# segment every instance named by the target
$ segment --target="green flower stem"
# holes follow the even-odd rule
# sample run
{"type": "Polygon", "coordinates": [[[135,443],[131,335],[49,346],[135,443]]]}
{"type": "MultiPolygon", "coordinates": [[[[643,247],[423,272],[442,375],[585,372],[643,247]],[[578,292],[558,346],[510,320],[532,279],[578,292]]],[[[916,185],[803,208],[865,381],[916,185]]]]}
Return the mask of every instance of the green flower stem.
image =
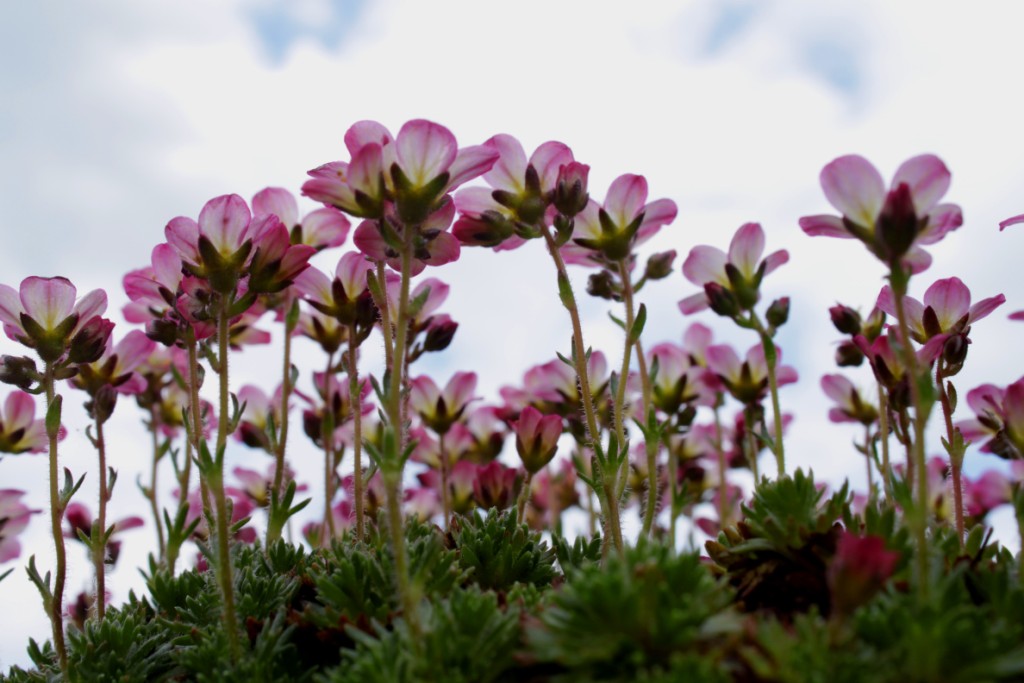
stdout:
{"type": "MultiPolygon", "coordinates": [[[[599,448],[600,433],[592,393],[590,388],[586,354],[586,348],[583,342],[582,328],[577,304],[566,269],[564,261],[549,228],[545,227],[541,231],[550,255],[555,265],[560,285],[560,297],[570,316],[573,330],[573,355],[588,436],[594,452],[599,448]],[[562,288],[564,282],[564,293],[562,288]]],[[[605,525],[619,527],[619,498],[617,494],[618,484],[616,480],[611,497],[599,494],[605,525]]],[[[605,538],[616,539],[616,551],[622,554],[621,531],[620,527],[606,531],[605,538]]],[[[617,458],[619,454],[610,454],[617,458]]],[[[616,479],[620,473],[615,472],[616,479]]]]}
{"type": "MultiPolygon", "coordinates": [[[[965,541],[965,527],[962,476],[963,456],[955,457],[951,451],[950,458],[954,503],[954,514],[958,540],[962,549],[965,541]]],[[[943,413],[948,443],[951,450],[956,447],[955,429],[952,420],[953,408],[945,386],[944,363],[941,355],[936,363],[935,377],[943,413]]]]}
{"type": "Polygon", "coordinates": [[[324,493],[325,497],[324,506],[324,516],[320,544],[324,548],[330,547],[330,543],[336,532],[331,506],[334,494],[334,482],[336,475],[334,447],[334,411],[330,394],[330,380],[333,368],[333,353],[329,353],[327,359],[327,365],[324,376],[324,412],[321,424],[321,438],[323,443],[324,461],[324,493]]]}
{"type": "Polygon", "coordinates": [[[158,416],[155,403],[150,405],[150,417],[148,426],[150,430],[153,453],[150,481],[146,496],[149,502],[155,525],[158,543],[159,557],[162,560],[166,558],[166,542],[163,529],[163,522],[157,499],[158,467],[158,456],[161,450],[159,441],[158,416]]]}
{"type": "Polygon", "coordinates": [[[777,351],[769,333],[755,313],[751,311],[750,318],[760,336],[760,341],[765,355],[773,413],[774,425],[774,442],[772,450],[776,458],[779,479],[785,476],[785,457],[783,433],[783,420],[778,393],[778,384],[776,372],[777,368],[777,351]]]}
{"type": "Polygon", "coordinates": [[[892,494],[890,477],[891,471],[889,444],[889,414],[888,403],[884,389],[880,383],[877,387],[879,402],[879,438],[881,443],[882,455],[882,466],[883,488],[887,504],[892,504],[892,494]]]}
{"type": "Polygon", "coordinates": [[[356,341],[356,327],[354,323],[348,326],[349,349],[348,358],[348,366],[350,401],[353,418],[354,486],[356,529],[356,540],[362,540],[365,534],[364,491],[362,464],[362,413],[361,394],[358,380],[357,363],[357,355],[358,345],[356,341]]]}
{"type": "Polygon", "coordinates": [[[92,532],[94,545],[92,549],[92,558],[95,572],[96,592],[94,607],[96,617],[99,622],[105,618],[105,566],[106,544],[104,540],[106,529],[106,510],[109,499],[105,443],[102,420],[96,419],[94,423],[96,431],[94,441],[98,456],[99,478],[98,511],[92,532]]]}
{"type": "Polygon", "coordinates": [[[753,474],[756,487],[760,482],[760,478],[758,458],[758,450],[755,432],[754,413],[749,404],[744,407],[745,428],[744,449],[746,453],[748,462],[753,474]]]}
{"type": "Polygon", "coordinates": [[[723,446],[721,416],[720,412],[723,396],[718,393],[714,407],[715,445],[719,478],[719,499],[718,503],[719,525],[723,529],[728,523],[728,491],[727,474],[728,470],[723,446]]]}
{"type": "MultiPolygon", "coordinates": [[[[55,545],[56,567],[53,591],[49,606],[54,645],[64,679],[68,680],[68,658],[63,629],[63,598],[66,580],[66,553],[62,525],[65,507],[61,501],[59,489],[58,443],[59,425],[53,428],[48,423],[47,430],[49,449],[49,472],[50,494],[51,529],[55,545]]],[[[54,362],[46,362],[43,379],[46,398],[47,416],[55,398],[54,362]]]]}
{"type": "Polygon", "coordinates": [[[439,462],[441,478],[441,490],[443,517],[443,528],[446,533],[449,529],[451,513],[451,504],[449,488],[450,462],[449,463],[445,445],[445,432],[438,432],[439,446],[439,462]]]}
{"type": "MultiPolygon", "coordinates": [[[[199,371],[197,342],[191,327],[188,332],[187,342],[189,362],[189,388],[191,417],[189,421],[192,425],[186,434],[191,443],[193,455],[198,455],[201,451],[200,445],[203,438],[203,427],[201,403],[199,396],[199,371]]],[[[212,530],[215,526],[208,483],[200,476],[200,491],[203,514],[207,521],[207,527],[212,530]]],[[[183,481],[181,488],[182,493],[179,506],[187,505],[187,495],[190,478],[192,457],[187,457],[182,477],[183,481]]]]}
{"type": "Polygon", "coordinates": [[[530,496],[530,492],[533,478],[533,473],[527,471],[525,476],[517,503],[517,524],[522,525],[525,520],[525,513],[527,504],[530,496]]]}
{"type": "Polygon", "coordinates": [[[874,499],[875,495],[872,462],[872,438],[870,425],[865,425],[864,453],[866,461],[866,466],[868,493],[869,499],[874,499]]]}
{"type": "MultiPolygon", "coordinates": [[[[275,470],[272,491],[276,492],[279,500],[284,496],[284,475],[286,468],[286,452],[289,423],[289,402],[293,388],[291,382],[291,365],[292,331],[286,321],[284,338],[282,392],[280,412],[280,423],[277,427],[276,440],[274,444],[275,470]]],[[[265,548],[269,550],[273,542],[280,538],[280,529],[275,525],[268,524],[265,548]]]]}
{"type": "Polygon", "coordinates": [[[386,369],[393,372],[394,360],[393,336],[394,332],[391,325],[390,314],[387,296],[386,283],[386,267],[384,261],[376,261],[376,275],[382,294],[379,301],[375,299],[375,303],[380,313],[385,352],[386,369]]]}
{"type": "Polygon", "coordinates": [[[217,531],[216,535],[218,563],[217,569],[223,597],[223,619],[232,661],[236,661],[240,658],[241,652],[234,598],[233,575],[230,552],[230,524],[224,487],[223,459],[222,454],[226,446],[230,419],[229,390],[229,365],[228,360],[230,331],[228,305],[227,301],[222,301],[218,317],[219,410],[218,429],[216,447],[216,458],[219,470],[215,474],[212,491],[216,508],[217,531]]]}
{"type": "Polygon", "coordinates": [[[914,436],[911,445],[911,452],[914,464],[918,502],[913,517],[913,528],[918,549],[917,566],[917,576],[922,597],[927,597],[929,590],[929,563],[926,531],[929,495],[925,457],[925,417],[923,413],[921,392],[918,383],[919,371],[917,359],[912,346],[904,303],[907,287],[907,280],[896,266],[891,281],[900,333],[900,346],[909,379],[911,400],[915,413],[913,421],[914,436]]]}
{"type": "MultiPolygon", "coordinates": [[[[396,453],[384,453],[385,458],[401,458],[407,436],[403,413],[403,395],[406,351],[409,323],[409,313],[410,275],[413,244],[407,236],[401,252],[401,274],[399,303],[394,328],[394,342],[387,397],[387,413],[389,425],[394,432],[396,453]]],[[[413,634],[418,636],[420,629],[417,610],[417,599],[413,596],[408,571],[401,504],[403,465],[399,462],[385,462],[381,472],[385,479],[388,519],[398,587],[406,619],[413,634]]],[[[407,232],[415,232],[414,226],[406,226],[407,232]]]]}

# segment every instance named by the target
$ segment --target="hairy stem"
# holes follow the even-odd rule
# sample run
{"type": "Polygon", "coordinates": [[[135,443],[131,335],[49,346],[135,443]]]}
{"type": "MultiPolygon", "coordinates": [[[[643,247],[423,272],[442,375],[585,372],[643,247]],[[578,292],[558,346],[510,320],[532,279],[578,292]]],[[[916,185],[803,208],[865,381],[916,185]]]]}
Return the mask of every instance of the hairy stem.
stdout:
{"type": "Polygon", "coordinates": [[[522,525],[525,520],[526,507],[529,499],[533,475],[531,472],[527,471],[523,482],[522,487],[517,503],[517,524],[522,525]]]}
{"type": "MultiPolygon", "coordinates": [[[[291,365],[292,331],[286,322],[285,328],[283,358],[282,392],[280,408],[280,423],[277,427],[276,440],[274,446],[275,470],[272,489],[277,495],[279,501],[283,498],[284,490],[284,475],[286,468],[286,452],[289,422],[289,403],[292,391],[291,378],[291,365]]],[[[280,529],[275,525],[268,524],[266,540],[266,550],[280,537],[280,529]]]]}
{"type": "MultiPolygon", "coordinates": [[[[958,540],[962,549],[965,541],[965,527],[962,476],[963,456],[955,457],[951,454],[950,460],[954,502],[954,514],[958,540]]],[[[952,420],[953,410],[949,396],[945,386],[945,378],[941,356],[936,363],[935,377],[943,413],[948,443],[951,449],[955,448],[955,430],[952,420]]]]}
{"type": "Polygon", "coordinates": [[[888,403],[884,389],[881,384],[878,384],[877,389],[879,401],[879,437],[881,445],[882,457],[882,468],[883,488],[887,504],[892,504],[891,473],[889,446],[889,412],[888,403]]]}
{"type": "Polygon", "coordinates": [[[773,412],[774,426],[774,439],[773,450],[777,463],[779,479],[785,476],[785,455],[783,433],[783,420],[778,393],[777,368],[777,351],[769,333],[756,314],[752,310],[751,319],[760,336],[760,340],[765,357],[773,412]]]}
{"type": "MultiPolygon", "coordinates": [[[[66,580],[66,553],[62,525],[65,507],[60,498],[59,483],[58,448],[59,426],[52,429],[47,425],[49,452],[49,473],[50,495],[51,529],[55,545],[56,567],[53,592],[49,607],[54,644],[60,667],[67,681],[69,672],[63,625],[63,598],[66,580]]],[[[47,361],[44,373],[44,386],[46,398],[47,416],[55,398],[54,364],[47,361]]]]}
{"type": "Polygon", "coordinates": [[[103,422],[97,418],[94,422],[96,432],[94,441],[98,456],[99,478],[98,510],[97,517],[93,529],[93,563],[95,572],[96,594],[94,606],[95,614],[98,621],[102,621],[105,616],[106,607],[105,596],[105,566],[106,544],[105,540],[106,526],[106,510],[109,499],[105,442],[103,430],[103,422]]]}
{"type": "Polygon", "coordinates": [[[348,364],[350,402],[353,418],[354,486],[356,538],[361,541],[364,537],[365,530],[364,509],[364,490],[362,464],[362,412],[361,393],[358,380],[357,363],[357,356],[358,346],[356,338],[357,331],[354,322],[348,328],[349,345],[348,364]]]}
{"type": "Polygon", "coordinates": [[[163,523],[157,499],[158,469],[158,459],[161,449],[159,438],[159,420],[156,405],[152,404],[150,408],[149,430],[151,435],[153,453],[147,498],[149,502],[155,525],[158,543],[159,557],[162,560],[166,558],[166,542],[163,527],[163,523]]]}
{"type": "Polygon", "coordinates": [[[321,546],[327,548],[335,536],[336,530],[331,507],[334,495],[334,484],[336,476],[334,446],[334,407],[331,398],[331,382],[333,367],[333,353],[329,353],[323,381],[324,398],[323,417],[321,424],[321,438],[323,443],[324,459],[324,517],[321,536],[321,546]]]}

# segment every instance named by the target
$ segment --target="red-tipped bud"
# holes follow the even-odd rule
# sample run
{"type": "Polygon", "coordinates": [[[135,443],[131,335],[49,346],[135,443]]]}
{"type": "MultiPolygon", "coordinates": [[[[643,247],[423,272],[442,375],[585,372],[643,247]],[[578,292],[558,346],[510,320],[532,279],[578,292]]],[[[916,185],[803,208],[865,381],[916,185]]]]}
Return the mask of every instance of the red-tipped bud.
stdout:
{"type": "Polygon", "coordinates": [[[673,264],[677,254],[676,250],[671,250],[663,252],[655,253],[647,261],[644,274],[644,278],[648,280],[659,280],[669,276],[672,272],[673,264]]]}
{"type": "Polygon", "coordinates": [[[588,190],[588,178],[590,166],[574,161],[560,167],[555,189],[553,201],[556,208],[562,216],[573,217],[583,211],[589,200],[588,190]]]}
{"type": "Polygon", "coordinates": [[[85,323],[72,339],[69,345],[68,360],[73,363],[92,363],[99,359],[102,355],[114,326],[113,322],[107,319],[96,316],[85,323]]]}
{"type": "Polygon", "coordinates": [[[837,304],[829,309],[831,320],[834,326],[840,333],[848,335],[856,335],[861,333],[862,320],[860,315],[855,309],[841,304],[837,304]]]}

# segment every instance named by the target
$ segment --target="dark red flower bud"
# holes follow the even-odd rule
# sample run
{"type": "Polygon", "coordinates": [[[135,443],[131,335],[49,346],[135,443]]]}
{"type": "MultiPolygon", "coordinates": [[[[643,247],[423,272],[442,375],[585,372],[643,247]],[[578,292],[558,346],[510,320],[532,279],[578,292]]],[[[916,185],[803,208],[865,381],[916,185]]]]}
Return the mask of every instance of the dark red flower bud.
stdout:
{"type": "Polygon", "coordinates": [[[856,335],[861,333],[861,329],[862,323],[860,315],[855,309],[841,304],[837,304],[829,309],[831,319],[834,326],[840,333],[850,335],[856,335]]]}

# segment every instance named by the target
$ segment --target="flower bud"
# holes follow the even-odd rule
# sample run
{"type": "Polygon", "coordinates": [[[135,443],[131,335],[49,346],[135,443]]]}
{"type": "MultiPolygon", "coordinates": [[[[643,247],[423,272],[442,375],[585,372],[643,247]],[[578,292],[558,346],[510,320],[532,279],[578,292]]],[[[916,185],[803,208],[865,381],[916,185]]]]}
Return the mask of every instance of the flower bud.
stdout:
{"type": "Polygon", "coordinates": [[[572,218],[584,210],[590,198],[587,192],[588,177],[590,166],[574,161],[560,167],[553,198],[553,203],[561,215],[572,218]]]}
{"type": "Polygon", "coordinates": [[[876,248],[879,256],[891,265],[897,263],[909,250],[918,234],[919,222],[914,206],[912,194],[908,183],[902,182],[889,192],[876,222],[875,231],[876,248]]]}
{"type": "MultiPolygon", "coordinates": [[[[959,368],[965,361],[970,341],[966,333],[961,334],[955,334],[948,337],[943,346],[943,358],[947,366],[951,368],[959,368]]],[[[949,372],[947,367],[947,375],[955,373],[949,372]]]]}
{"type": "Polygon", "coordinates": [[[112,414],[116,406],[117,398],[117,391],[110,384],[105,384],[98,389],[90,400],[85,403],[85,407],[88,413],[93,419],[102,424],[106,422],[112,414]]]}
{"type": "Polygon", "coordinates": [[[0,382],[13,385],[23,390],[29,390],[40,378],[34,361],[28,357],[19,357],[4,355],[0,360],[0,382]]]}
{"type": "Polygon", "coordinates": [[[543,415],[537,410],[531,406],[527,406],[522,412],[519,420],[512,425],[516,434],[516,448],[525,468],[529,473],[534,474],[542,469],[546,464],[552,460],[557,450],[557,442],[562,433],[562,418],[557,415],[543,415]]]}
{"type": "Polygon", "coordinates": [[[174,346],[178,339],[178,323],[172,320],[163,318],[151,320],[147,323],[145,332],[147,336],[154,341],[169,347],[174,346]]]}
{"type": "Polygon", "coordinates": [[[716,282],[709,282],[704,285],[705,292],[711,310],[720,316],[734,318],[740,311],[739,305],[735,297],[732,292],[716,282]]]}
{"type": "Polygon", "coordinates": [[[835,360],[836,364],[841,367],[851,367],[860,366],[863,362],[865,357],[862,351],[858,348],[856,344],[850,341],[844,341],[836,348],[835,360]]]}
{"type": "Polygon", "coordinates": [[[516,469],[508,467],[497,461],[493,461],[479,468],[473,482],[473,493],[475,501],[482,508],[487,509],[496,508],[501,511],[510,508],[515,500],[517,473],[516,469]]]}
{"type": "Polygon", "coordinates": [[[450,345],[457,330],[459,325],[447,315],[438,315],[433,317],[427,327],[423,343],[423,350],[429,352],[435,352],[444,350],[450,345]]]}
{"type": "Polygon", "coordinates": [[[856,335],[861,333],[862,321],[859,313],[854,309],[841,304],[837,304],[829,309],[831,319],[834,326],[840,333],[848,335],[856,335]]]}
{"type": "Polygon", "coordinates": [[[859,607],[875,596],[893,573],[900,558],[899,552],[886,550],[884,538],[877,536],[858,536],[848,532],[843,532],[837,544],[836,552],[828,571],[828,582],[831,593],[833,610],[844,616],[850,615],[859,607]]]}
{"type": "Polygon", "coordinates": [[[70,341],[68,358],[71,363],[91,363],[97,360],[102,356],[114,325],[110,320],[96,316],[85,323],[70,341]]]}
{"type": "Polygon", "coordinates": [[[587,291],[591,296],[611,300],[618,300],[619,296],[616,290],[615,282],[613,276],[607,271],[603,270],[590,275],[587,286],[587,291]]]}
{"type": "Polygon", "coordinates": [[[766,320],[772,327],[777,328],[781,327],[787,322],[790,308],[790,301],[789,297],[782,297],[772,302],[766,312],[766,320]]]}
{"type": "Polygon", "coordinates": [[[661,252],[654,254],[648,258],[643,277],[647,280],[659,280],[664,278],[671,274],[674,260],[677,254],[675,250],[668,250],[670,251],[661,252]]]}

